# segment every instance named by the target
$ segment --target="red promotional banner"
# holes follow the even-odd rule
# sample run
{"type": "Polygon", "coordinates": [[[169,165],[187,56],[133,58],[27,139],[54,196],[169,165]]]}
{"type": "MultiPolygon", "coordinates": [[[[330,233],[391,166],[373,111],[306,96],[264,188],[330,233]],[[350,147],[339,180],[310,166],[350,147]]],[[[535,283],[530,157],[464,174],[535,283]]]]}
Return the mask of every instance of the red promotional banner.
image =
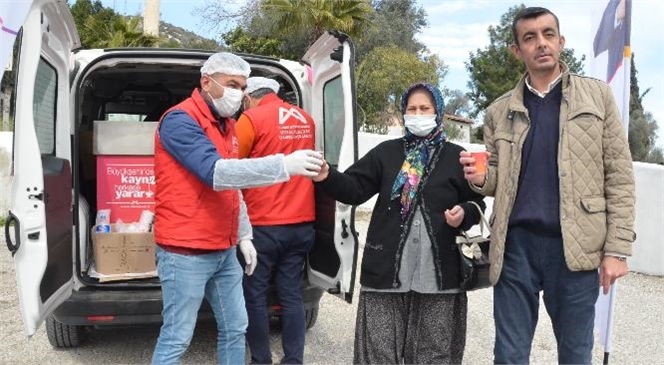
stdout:
{"type": "Polygon", "coordinates": [[[154,156],[97,156],[97,209],[111,209],[111,223],[115,223],[120,219],[125,223],[137,222],[143,210],[154,212],[154,193],[155,189],[154,156]]]}

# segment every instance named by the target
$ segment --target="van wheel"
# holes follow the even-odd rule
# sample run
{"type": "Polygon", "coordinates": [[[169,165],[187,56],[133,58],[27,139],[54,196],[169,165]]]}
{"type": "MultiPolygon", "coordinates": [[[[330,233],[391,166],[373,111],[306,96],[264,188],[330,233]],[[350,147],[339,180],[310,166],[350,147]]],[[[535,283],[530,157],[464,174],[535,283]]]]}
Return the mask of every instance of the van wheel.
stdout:
{"type": "Polygon", "coordinates": [[[67,325],[59,322],[51,315],[46,318],[46,328],[48,340],[53,347],[60,348],[70,348],[77,347],[80,345],[83,332],[83,327],[81,326],[67,325]]]}
{"type": "Polygon", "coordinates": [[[313,308],[305,311],[305,320],[306,328],[307,330],[313,327],[315,324],[317,320],[319,309],[317,308],[313,308]]]}

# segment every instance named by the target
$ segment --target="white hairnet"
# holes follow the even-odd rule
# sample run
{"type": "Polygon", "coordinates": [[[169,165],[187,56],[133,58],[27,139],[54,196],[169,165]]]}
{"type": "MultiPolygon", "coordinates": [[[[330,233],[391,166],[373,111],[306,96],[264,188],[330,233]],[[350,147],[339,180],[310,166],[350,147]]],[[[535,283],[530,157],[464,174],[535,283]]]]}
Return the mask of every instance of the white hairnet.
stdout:
{"type": "Polygon", "coordinates": [[[201,68],[201,74],[206,74],[211,75],[215,73],[220,73],[231,76],[240,76],[249,77],[251,69],[249,64],[240,57],[228,52],[220,52],[212,55],[207,59],[201,68]]]}
{"type": "Polygon", "coordinates": [[[257,90],[261,89],[266,88],[270,89],[276,93],[278,93],[280,87],[278,82],[272,79],[263,77],[251,77],[247,79],[247,86],[245,92],[250,94],[257,90]]]}

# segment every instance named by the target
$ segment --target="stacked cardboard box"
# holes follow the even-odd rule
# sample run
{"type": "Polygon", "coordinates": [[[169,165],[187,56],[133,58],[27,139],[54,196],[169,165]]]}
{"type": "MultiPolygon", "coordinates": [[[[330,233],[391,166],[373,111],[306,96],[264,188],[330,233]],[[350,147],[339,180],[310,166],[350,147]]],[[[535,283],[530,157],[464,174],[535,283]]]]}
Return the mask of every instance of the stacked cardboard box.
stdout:
{"type": "Polygon", "coordinates": [[[96,121],[93,128],[93,152],[96,156],[97,184],[97,210],[110,209],[110,220],[112,228],[110,233],[98,233],[93,229],[92,236],[95,270],[107,280],[154,276],[155,272],[155,245],[153,232],[137,233],[118,232],[120,221],[127,224],[139,221],[142,211],[147,210],[154,212],[154,195],[155,187],[154,164],[154,134],[157,123],[148,122],[96,121]]]}

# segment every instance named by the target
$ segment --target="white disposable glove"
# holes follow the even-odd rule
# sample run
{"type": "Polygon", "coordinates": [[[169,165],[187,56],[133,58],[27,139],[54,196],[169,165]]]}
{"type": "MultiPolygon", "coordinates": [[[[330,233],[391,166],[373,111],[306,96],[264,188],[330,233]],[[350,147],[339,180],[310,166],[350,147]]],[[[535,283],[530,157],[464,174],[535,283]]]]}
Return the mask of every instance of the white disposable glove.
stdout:
{"type": "Polygon", "coordinates": [[[248,276],[252,275],[257,264],[257,253],[251,240],[247,239],[243,239],[239,241],[239,246],[240,250],[244,257],[245,263],[245,272],[248,276]]]}
{"type": "Polygon", "coordinates": [[[289,176],[299,175],[309,177],[314,177],[318,175],[324,160],[321,153],[311,150],[299,150],[283,157],[283,161],[285,170],[289,176]]]}

